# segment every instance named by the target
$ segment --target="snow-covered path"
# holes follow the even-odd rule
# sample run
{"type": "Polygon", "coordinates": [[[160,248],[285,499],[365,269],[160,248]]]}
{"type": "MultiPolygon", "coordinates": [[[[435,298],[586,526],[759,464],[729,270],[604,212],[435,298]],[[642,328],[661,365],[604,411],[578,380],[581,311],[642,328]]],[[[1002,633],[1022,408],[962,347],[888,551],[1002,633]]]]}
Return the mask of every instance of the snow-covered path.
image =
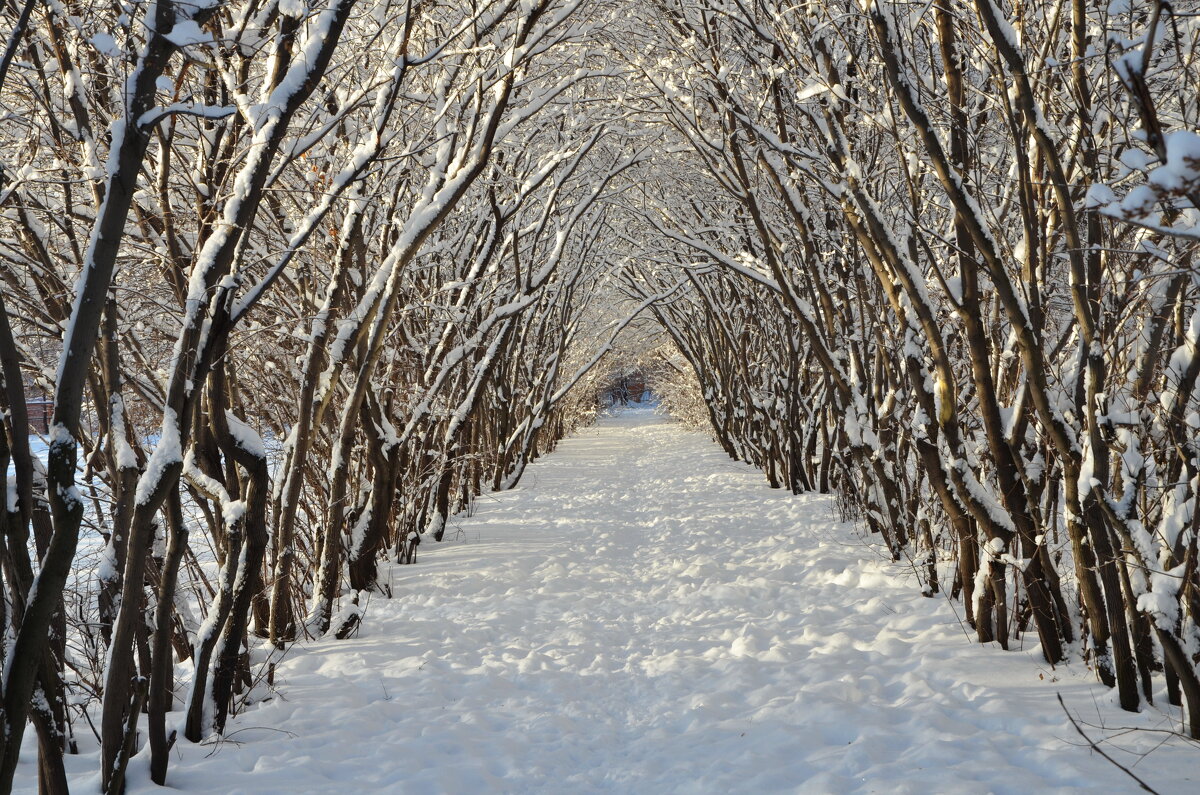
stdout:
{"type": "MultiPolygon", "coordinates": [[[[921,598],[905,566],[886,562],[848,526],[838,524],[826,497],[795,497],[766,488],[762,475],[729,459],[709,440],[642,412],[605,420],[531,467],[519,490],[483,498],[476,517],[455,519],[444,544],[422,546],[419,565],[392,569],[394,600],[373,599],[359,638],[297,646],[277,672],[280,696],[239,716],[220,748],[180,745],[168,783],[190,791],[250,792],[559,793],[963,792],[1132,791],[1133,781],[1080,745],[1055,700],[1058,691],[1091,723],[1155,725],[1162,715],[1123,716],[1083,669],[1050,671],[1033,649],[1006,654],[969,643],[946,600],[921,598]]],[[[1195,749],[1163,748],[1135,769],[1163,792],[1196,791],[1195,749]]],[[[144,757],[132,771],[137,790],[147,788],[144,757]]]]}

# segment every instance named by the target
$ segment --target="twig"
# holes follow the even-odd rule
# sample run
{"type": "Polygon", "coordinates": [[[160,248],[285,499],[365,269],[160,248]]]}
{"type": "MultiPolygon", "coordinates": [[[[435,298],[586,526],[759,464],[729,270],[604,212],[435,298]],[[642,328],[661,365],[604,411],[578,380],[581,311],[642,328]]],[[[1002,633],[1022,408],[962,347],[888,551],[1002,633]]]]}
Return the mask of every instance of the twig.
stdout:
{"type": "Polygon", "coordinates": [[[1137,782],[1142,790],[1159,795],[1153,788],[1127,768],[1115,760],[1101,749],[1095,742],[1091,740],[1068,710],[1059,692],[1055,694],[1068,719],[1074,728],[1091,748],[1112,764],[1120,769],[1137,782]]]}

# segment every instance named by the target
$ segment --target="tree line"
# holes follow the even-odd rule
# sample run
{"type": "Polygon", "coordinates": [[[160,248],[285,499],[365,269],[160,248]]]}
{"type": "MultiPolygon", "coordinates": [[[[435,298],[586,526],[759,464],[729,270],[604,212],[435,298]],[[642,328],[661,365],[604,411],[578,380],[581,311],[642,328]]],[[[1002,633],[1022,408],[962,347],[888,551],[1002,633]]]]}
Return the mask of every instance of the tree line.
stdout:
{"type": "Polygon", "coordinates": [[[1200,576],[1198,569],[1200,282],[1194,260],[1200,175],[1198,30],[1194,10],[1165,2],[1114,4],[1080,0],[1033,4],[940,0],[931,3],[660,0],[629,64],[643,85],[640,113],[671,131],[674,161],[638,210],[645,290],[686,273],[689,290],[652,308],[686,363],[717,437],[731,455],[762,467],[775,486],[836,491],[846,510],[880,536],[895,559],[911,558],[927,592],[961,595],[977,639],[1005,647],[1033,632],[1048,663],[1060,663],[1077,648],[1128,711],[1151,701],[1161,682],[1171,704],[1186,706],[1185,730],[1200,737],[1200,576]],[[951,582],[938,580],[943,558],[954,562],[951,582]]]}
{"type": "Polygon", "coordinates": [[[0,504],[5,629],[0,791],[10,788],[27,720],[37,734],[41,791],[66,792],[63,754],[75,751],[80,730],[97,734],[104,791],[120,792],[130,757],[149,744],[152,780],[164,784],[174,737],[166,713],[185,709],[184,736],[195,743],[222,731],[231,711],[271,676],[274,661],[295,639],[354,633],[367,593],[393,591],[377,566],[382,559],[413,563],[423,538],[443,539],[449,518],[485,490],[515,486],[528,462],[595,412],[594,391],[578,390],[639,310],[604,302],[619,264],[604,245],[615,201],[647,155],[586,103],[613,74],[588,44],[581,0],[431,2],[427,0],[131,3],[106,6],[27,0],[0,8],[10,30],[0,68],[0,152],[0,407],[4,413],[0,452],[9,498],[0,504]],[[54,402],[45,460],[30,444],[26,403],[42,393],[54,402]],[[190,662],[191,681],[174,681],[178,662],[190,662]]]}

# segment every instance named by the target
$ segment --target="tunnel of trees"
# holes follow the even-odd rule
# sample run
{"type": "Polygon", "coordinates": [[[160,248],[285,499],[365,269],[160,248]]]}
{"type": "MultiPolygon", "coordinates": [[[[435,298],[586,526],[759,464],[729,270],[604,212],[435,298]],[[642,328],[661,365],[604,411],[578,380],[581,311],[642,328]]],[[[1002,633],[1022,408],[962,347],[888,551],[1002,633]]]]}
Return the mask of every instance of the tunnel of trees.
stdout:
{"type": "Polygon", "coordinates": [[[671,414],[711,431],[729,455],[760,467],[775,488],[836,493],[841,508],[919,572],[925,592],[958,598],[977,640],[1007,647],[1027,635],[1051,664],[1079,656],[1136,711],[1161,682],[1200,738],[1200,511],[1200,269],[1200,8],[1188,1],[801,0],[120,0],[3,0],[0,69],[0,492],[3,659],[0,791],[10,787],[25,731],[36,731],[42,791],[65,792],[64,759],[85,731],[101,743],[104,790],[121,792],[127,760],[148,743],[155,782],[167,781],[171,744],[219,735],[294,641],[355,632],[366,592],[393,594],[380,562],[412,563],[480,493],[516,486],[527,464],[593,417],[616,381],[635,371],[671,414]],[[168,731],[167,712],[187,710],[184,739],[168,731]]]}

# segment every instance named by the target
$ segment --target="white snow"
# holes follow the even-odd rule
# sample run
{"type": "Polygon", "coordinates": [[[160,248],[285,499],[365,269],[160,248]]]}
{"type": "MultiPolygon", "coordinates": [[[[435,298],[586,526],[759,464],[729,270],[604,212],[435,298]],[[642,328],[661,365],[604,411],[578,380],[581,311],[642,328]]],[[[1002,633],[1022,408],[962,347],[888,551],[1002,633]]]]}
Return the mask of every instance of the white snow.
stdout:
{"type": "Polygon", "coordinates": [[[257,458],[263,459],[267,458],[267,452],[264,444],[259,434],[230,411],[226,411],[225,415],[229,431],[236,444],[244,451],[257,458]]]}
{"type": "MultiPolygon", "coordinates": [[[[707,437],[643,412],[604,420],[529,467],[520,489],[483,497],[476,517],[452,517],[444,544],[422,544],[417,565],[382,570],[396,598],[361,595],[362,632],[351,640],[297,644],[276,670],[277,695],[234,718],[221,745],[194,746],[181,739],[172,754],[168,785],[187,792],[620,793],[928,792],[1129,792],[1135,782],[1083,746],[1054,698],[1060,692],[1075,715],[1092,725],[1171,728],[1169,717],[1152,707],[1137,715],[1123,714],[1081,663],[1049,669],[1034,646],[1007,653],[973,643],[958,620],[960,605],[922,597],[912,570],[835,518],[833,499],[768,489],[761,474],[728,458],[707,437]]],[[[1104,748],[1162,792],[1198,791],[1194,748],[1172,739],[1137,764],[1165,735],[1115,734],[1104,748]]],[[[95,790],[96,752],[68,758],[74,789],[95,790]]],[[[152,792],[145,751],[132,761],[130,792],[152,792]]],[[[34,786],[37,756],[28,737],[17,788],[34,786]]]]}
{"type": "Polygon", "coordinates": [[[1200,134],[1185,130],[1180,130],[1168,134],[1164,141],[1167,152],[1167,162],[1151,174],[1150,181],[1163,191],[1180,191],[1195,190],[1200,178],[1200,134]]]}
{"type": "Polygon", "coordinates": [[[114,58],[120,57],[123,53],[112,34],[105,32],[99,32],[92,36],[90,43],[95,47],[98,52],[107,57],[114,58]]]}
{"type": "Polygon", "coordinates": [[[135,505],[142,505],[147,503],[157,488],[168,467],[183,461],[179,426],[174,411],[165,408],[161,436],[147,463],[145,470],[139,478],[135,493],[135,505]]]}
{"type": "Polygon", "coordinates": [[[194,20],[183,19],[176,22],[170,32],[165,34],[165,37],[178,47],[184,47],[189,45],[210,42],[212,39],[211,35],[206,33],[194,20]]]}
{"type": "Polygon", "coordinates": [[[303,17],[307,12],[307,4],[302,0],[280,0],[279,4],[279,11],[284,15],[299,19],[303,17]]]}

